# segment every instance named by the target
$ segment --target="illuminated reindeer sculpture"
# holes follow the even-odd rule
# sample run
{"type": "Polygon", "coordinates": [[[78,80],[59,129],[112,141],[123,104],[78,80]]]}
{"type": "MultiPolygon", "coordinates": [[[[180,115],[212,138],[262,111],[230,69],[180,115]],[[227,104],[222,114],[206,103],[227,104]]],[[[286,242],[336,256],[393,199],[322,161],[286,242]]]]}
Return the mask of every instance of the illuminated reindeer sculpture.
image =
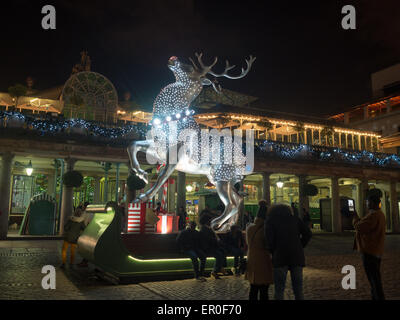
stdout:
{"type": "MultiPolygon", "coordinates": [[[[140,195],[134,202],[147,201],[153,197],[175,170],[193,174],[204,174],[216,186],[216,190],[225,207],[225,211],[211,222],[212,229],[226,231],[232,225],[237,223],[239,208],[243,201],[243,197],[237,192],[234,185],[243,180],[244,176],[250,174],[253,168],[245,165],[245,162],[241,143],[233,143],[231,138],[231,152],[235,160],[222,162],[214,161],[208,161],[216,154],[221,155],[215,149],[204,152],[204,145],[210,142],[210,136],[202,137],[200,128],[191,115],[195,112],[190,109],[190,105],[199,94],[204,86],[212,85],[216,92],[221,93],[221,88],[216,82],[206,78],[207,74],[217,77],[226,77],[230,79],[239,79],[246,76],[255,60],[252,56],[246,62],[248,68],[242,70],[241,74],[237,76],[228,75],[228,71],[234,68],[227,60],[224,72],[219,75],[211,70],[217,62],[217,56],[211,65],[207,66],[202,62],[202,54],[196,54],[199,66],[191,59],[193,66],[181,62],[174,56],[169,59],[168,64],[169,68],[174,74],[177,81],[164,87],[156,98],[153,106],[152,131],[152,136],[143,141],[133,141],[127,149],[129,154],[131,169],[148,184],[147,172],[141,169],[136,155],[139,151],[146,152],[147,159],[151,158],[165,165],[158,175],[156,183],[146,192],[140,195]],[[170,137],[182,135],[189,138],[189,143],[170,137]],[[179,155],[175,161],[171,161],[171,154],[172,150],[179,155]]],[[[217,140],[217,149],[224,149],[225,139],[223,143],[217,140]]]]}

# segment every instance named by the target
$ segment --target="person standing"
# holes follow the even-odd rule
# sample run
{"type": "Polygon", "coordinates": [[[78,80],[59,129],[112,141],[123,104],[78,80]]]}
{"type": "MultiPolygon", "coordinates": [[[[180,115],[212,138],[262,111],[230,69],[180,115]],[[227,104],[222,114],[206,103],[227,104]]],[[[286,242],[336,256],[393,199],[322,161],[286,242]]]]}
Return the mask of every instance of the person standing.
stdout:
{"type": "Polygon", "coordinates": [[[283,204],[279,204],[271,207],[268,212],[264,230],[268,248],[272,254],[273,271],[275,288],[275,300],[283,300],[287,274],[290,269],[293,291],[296,300],[303,300],[303,268],[305,265],[305,257],[303,248],[307,245],[312,235],[310,230],[298,217],[294,216],[290,207],[283,204]]]}
{"type": "Polygon", "coordinates": [[[257,300],[260,294],[260,300],[269,300],[268,293],[269,286],[273,283],[272,264],[270,252],[268,250],[265,245],[264,226],[267,210],[266,201],[259,201],[259,208],[254,223],[249,225],[246,230],[246,241],[248,246],[247,259],[247,265],[245,273],[245,278],[250,282],[249,300],[257,300]]]}
{"type": "Polygon", "coordinates": [[[179,217],[178,224],[178,230],[184,230],[186,226],[186,221],[188,216],[186,211],[185,211],[183,206],[180,206],[178,210],[178,212],[177,216],[179,217]]]}
{"type": "Polygon", "coordinates": [[[70,247],[70,265],[73,266],[75,256],[75,252],[77,245],[77,241],[80,235],[81,231],[85,229],[86,225],[85,224],[84,217],[82,216],[83,212],[81,207],[78,207],[75,211],[73,216],[71,216],[67,222],[64,227],[64,240],[62,250],[62,263],[61,268],[64,268],[66,263],[67,253],[68,247],[70,247]]]}
{"type": "Polygon", "coordinates": [[[199,233],[196,229],[196,223],[192,220],[188,225],[186,229],[182,230],[177,236],[176,240],[180,249],[185,255],[189,256],[191,260],[193,265],[194,273],[196,280],[203,281],[203,282],[207,280],[204,277],[204,273],[206,262],[206,256],[200,248],[199,237],[199,233]],[[200,267],[198,261],[198,260],[200,260],[200,267]]]}
{"type": "Polygon", "coordinates": [[[218,272],[222,272],[223,274],[227,274],[223,267],[226,262],[226,257],[224,252],[220,245],[220,239],[212,229],[210,225],[211,221],[211,216],[207,211],[203,210],[200,215],[200,223],[201,227],[199,232],[200,236],[201,249],[207,256],[211,256],[215,257],[215,262],[213,270],[210,275],[216,279],[220,279],[218,272]]]}
{"type": "Polygon", "coordinates": [[[384,246],[386,226],[385,216],[379,207],[381,201],[379,196],[375,195],[368,196],[368,207],[369,211],[367,215],[360,219],[356,212],[353,219],[353,225],[356,232],[354,244],[354,248],[361,253],[364,269],[371,287],[371,295],[373,300],[384,300],[385,298],[382,283],[380,269],[381,261],[384,250],[384,246]]]}
{"type": "Polygon", "coordinates": [[[227,233],[225,238],[223,241],[224,247],[226,250],[226,255],[234,255],[234,266],[232,269],[233,274],[240,277],[240,273],[239,262],[241,266],[244,258],[243,247],[244,249],[244,240],[242,232],[238,225],[232,225],[229,232],[227,233]]]}

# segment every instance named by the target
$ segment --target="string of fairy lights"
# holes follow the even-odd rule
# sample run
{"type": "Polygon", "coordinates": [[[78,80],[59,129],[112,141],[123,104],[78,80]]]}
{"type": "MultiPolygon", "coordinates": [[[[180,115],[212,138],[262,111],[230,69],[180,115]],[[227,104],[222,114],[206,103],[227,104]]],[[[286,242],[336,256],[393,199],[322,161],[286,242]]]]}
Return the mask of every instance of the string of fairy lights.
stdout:
{"type": "Polygon", "coordinates": [[[52,135],[60,133],[66,134],[73,129],[83,130],[87,135],[112,139],[120,139],[134,132],[140,138],[146,137],[145,136],[149,126],[143,124],[137,125],[138,124],[132,125],[131,124],[118,127],[106,127],[102,124],[89,121],[82,119],[64,119],[60,118],[52,119],[38,119],[32,116],[21,114],[23,113],[6,111],[4,112],[0,112],[0,123],[4,123],[4,121],[8,123],[8,127],[10,127],[10,122],[14,120],[18,121],[21,125],[25,125],[29,129],[36,131],[42,135],[52,135]]]}
{"type": "Polygon", "coordinates": [[[285,143],[277,141],[271,141],[267,140],[257,145],[255,150],[263,154],[268,154],[283,159],[297,160],[301,159],[310,160],[308,159],[335,162],[335,161],[342,162],[343,161],[354,164],[362,164],[378,166],[382,167],[395,165],[400,167],[400,156],[395,154],[375,153],[365,150],[357,151],[342,149],[335,147],[326,147],[301,144],[297,144],[285,143]]]}
{"type": "MultiPolygon", "coordinates": [[[[310,157],[313,159],[325,161],[344,161],[349,163],[373,165],[383,167],[387,166],[400,165],[400,156],[394,154],[376,153],[365,150],[359,151],[348,150],[335,147],[325,147],[291,143],[284,143],[277,141],[266,140],[256,146],[256,151],[276,156],[283,159],[298,159],[310,157]]],[[[125,137],[131,133],[136,133],[139,139],[145,137],[147,131],[150,127],[144,124],[126,125],[122,127],[114,128],[108,128],[103,125],[81,119],[37,119],[31,116],[16,112],[5,111],[0,113],[0,124],[12,120],[16,120],[30,129],[38,132],[42,135],[53,135],[59,133],[67,134],[70,128],[78,128],[83,129],[88,135],[101,137],[111,139],[120,139],[125,137]]]]}

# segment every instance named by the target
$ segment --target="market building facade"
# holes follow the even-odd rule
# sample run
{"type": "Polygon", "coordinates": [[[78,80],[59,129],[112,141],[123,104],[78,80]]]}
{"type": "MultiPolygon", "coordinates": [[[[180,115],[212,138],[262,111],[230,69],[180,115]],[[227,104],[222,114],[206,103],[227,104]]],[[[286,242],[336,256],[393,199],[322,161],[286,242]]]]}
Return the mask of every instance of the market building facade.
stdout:
{"type": "MultiPolygon", "coordinates": [[[[62,232],[63,222],[81,202],[104,203],[111,201],[126,203],[129,199],[126,183],[129,172],[128,156],[125,148],[133,140],[143,139],[152,110],[146,110],[126,97],[124,101],[118,101],[114,86],[103,76],[89,70],[84,60],[63,86],[25,96],[19,97],[17,106],[13,96],[8,93],[0,93],[0,147],[1,161],[0,190],[0,238],[5,239],[7,235],[21,232],[23,222],[33,196],[44,193],[55,199],[54,235],[62,232]],[[65,173],[77,169],[85,178],[80,188],[66,187],[61,179],[65,173]],[[102,87],[102,99],[92,98],[98,87],[102,87]]],[[[375,188],[383,190],[382,207],[386,217],[388,231],[399,232],[400,157],[395,154],[384,152],[381,134],[372,129],[356,128],[349,123],[265,110],[257,98],[224,89],[220,96],[211,90],[204,89],[193,105],[195,119],[203,128],[255,130],[255,161],[254,174],[247,176],[240,190],[245,197],[244,210],[254,215],[259,199],[266,199],[268,203],[294,203],[301,218],[303,209],[310,212],[314,230],[337,232],[351,229],[351,216],[356,210],[360,216],[366,215],[365,200],[367,190],[375,188]]],[[[188,212],[190,219],[196,219],[200,211],[207,207],[217,212],[221,209],[221,203],[212,184],[203,176],[175,172],[153,201],[161,201],[167,212],[175,213],[180,206],[184,206],[188,212]]],[[[157,175],[156,167],[146,164],[145,156],[141,154],[140,162],[151,173],[149,187],[157,175]]]]}

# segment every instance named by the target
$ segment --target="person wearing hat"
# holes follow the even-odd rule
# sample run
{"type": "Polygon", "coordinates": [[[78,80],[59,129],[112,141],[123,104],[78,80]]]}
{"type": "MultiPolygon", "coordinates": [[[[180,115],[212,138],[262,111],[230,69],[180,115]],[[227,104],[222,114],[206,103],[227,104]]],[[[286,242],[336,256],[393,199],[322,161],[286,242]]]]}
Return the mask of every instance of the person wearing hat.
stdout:
{"type": "Polygon", "coordinates": [[[381,201],[379,195],[373,194],[368,197],[368,214],[361,219],[356,212],[353,219],[353,225],[356,232],[354,244],[354,249],[361,253],[364,269],[371,287],[371,295],[373,300],[385,300],[382,284],[380,270],[381,260],[384,250],[384,244],[386,227],[386,223],[384,214],[380,208],[380,203],[381,201]]]}

